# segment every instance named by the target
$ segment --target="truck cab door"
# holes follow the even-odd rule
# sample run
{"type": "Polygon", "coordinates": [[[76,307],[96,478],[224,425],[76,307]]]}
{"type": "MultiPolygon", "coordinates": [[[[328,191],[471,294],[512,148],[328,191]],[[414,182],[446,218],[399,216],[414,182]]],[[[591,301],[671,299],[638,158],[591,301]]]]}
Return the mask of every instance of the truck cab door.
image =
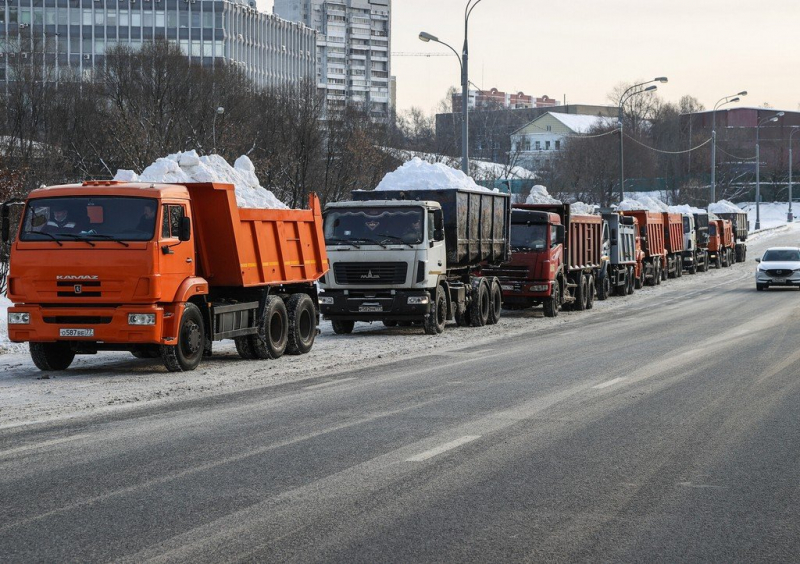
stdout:
{"type": "Polygon", "coordinates": [[[193,275],[195,271],[195,258],[193,237],[188,241],[180,241],[180,234],[181,226],[184,217],[188,217],[185,204],[177,203],[164,203],[162,207],[162,218],[159,242],[160,270],[162,286],[162,296],[167,301],[171,301],[175,295],[178,289],[185,279],[193,275]]]}
{"type": "Polygon", "coordinates": [[[441,210],[429,210],[427,213],[427,238],[429,242],[429,258],[428,260],[429,272],[439,272],[444,275],[447,269],[446,258],[446,246],[444,234],[443,214],[441,210]]]}

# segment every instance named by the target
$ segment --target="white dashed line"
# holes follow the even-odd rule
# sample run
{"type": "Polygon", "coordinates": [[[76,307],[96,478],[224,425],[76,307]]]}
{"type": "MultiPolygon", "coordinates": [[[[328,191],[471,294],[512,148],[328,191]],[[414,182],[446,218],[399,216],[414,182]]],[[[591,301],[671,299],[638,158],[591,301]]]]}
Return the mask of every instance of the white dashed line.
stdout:
{"type": "Polygon", "coordinates": [[[600,389],[608,387],[614,385],[623,381],[627,379],[623,377],[619,377],[621,378],[616,378],[600,384],[593,386],[593,389],[600,389]]]}
{"type": "Polygon", "coordinates": [[[418,462],[427,460],[448,451],[480,438],[480,436],[465,436],[455,440],[407,459],[406,462],[418,462]]]}

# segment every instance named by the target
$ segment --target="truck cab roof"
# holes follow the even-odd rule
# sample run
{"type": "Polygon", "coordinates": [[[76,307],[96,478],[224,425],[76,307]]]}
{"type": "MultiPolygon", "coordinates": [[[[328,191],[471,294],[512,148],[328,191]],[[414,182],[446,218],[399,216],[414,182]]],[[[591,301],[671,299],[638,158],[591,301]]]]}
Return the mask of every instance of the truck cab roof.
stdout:
{"type": "Polygon", "coordinates": [[[176,184],[111,181],[87,181],[81,184],[72,184],[48,186],[31,191],[29,198],[33,199],[38,198],[80,196],[90,195],[105,196],[112,195],[164,199],[168,198],[177,199],[189,199],[189,193],[185,185],[176,184]]]}
{"type": "Polygon", "coordinates": [[[395,200],[356,200],[328,203],[325,209],[338,208],[360,207],[369,206],[396,207],[403,207],[416,206],[425,207],[429,209],[440,209],[441,205],[439,202],[427,200],[395,200]]]}
{"type": "Polygon", "coordinates": [[[561,224],[561,220],[558,214],[549,212],[541,211],[512,208],[511,215],[511,220],[512,224],[540,223],[543,224],[561,224]]]}

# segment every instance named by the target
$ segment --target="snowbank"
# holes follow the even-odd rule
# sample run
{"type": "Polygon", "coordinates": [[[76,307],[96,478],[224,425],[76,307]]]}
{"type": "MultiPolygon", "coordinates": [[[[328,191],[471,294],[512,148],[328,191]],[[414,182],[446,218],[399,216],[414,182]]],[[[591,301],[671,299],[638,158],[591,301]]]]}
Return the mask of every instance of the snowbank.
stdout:
{"type": "Polygon", "coordinates": [[[529,195],[526,200],[526,204],[561,204],[562,202],[551,197],[546,187],[542,185],[536,185],[531,188],[529,195]]]}
{"type": "Polygon", "coordinates": [[[741,213],[743,209],[731,202],[726,200],[721,200],[708,206],[708,211],[714,213],[741,213]]]}
{"type": "Polygon", "coordinates": [[[487,192],[493,191],[479,185],[471,178],[460,171],[441,163],[428,163],[416,157],[391,172],[386,174],[375,190],[379,191],[400,190],[458,189],[487,192]]]}
{"type": "Polygon", "coordinates": [[[254,165],[247,156],[238,157],[232,168],[221,156],[215,154],[199,157],[195,150],[182,153],[177,153],[158,159],[144,170],[140,176],[129,170],[118,170],[114,180],[168,183],[209,182],[229,183],[235,185],[235,192],[238,206],[244,208],[262,208],[285,209],[286,205],[275,197],[273,193],[261,186],[255,172],[254,165]]]}

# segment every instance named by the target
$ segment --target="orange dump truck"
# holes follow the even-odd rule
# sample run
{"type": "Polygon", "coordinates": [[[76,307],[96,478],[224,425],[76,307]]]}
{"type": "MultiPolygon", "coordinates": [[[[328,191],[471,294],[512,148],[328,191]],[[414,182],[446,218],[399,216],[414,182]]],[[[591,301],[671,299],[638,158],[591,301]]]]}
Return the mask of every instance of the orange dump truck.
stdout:
{"type": "MultiPolygon", "coordinates": [[[[212,351],[212,342],[232,338],[241,357],[248,359],[264,359],[309,352],[316,336],[319,309],[315,282],[326,272],[328,263],[322,230],[321,206],[312,194],[309,210],[237,208],[234,185],[205,183],[179,185],[117,182],[87,182],[39,189],[30,193],[10,255],[8,297],[15,305],[9,309],[9,338],[16,342],[29,342],[32,359],[41,370],[65,370],[77,354],[92,354],[106,350],[126,350],[141,358],[161,358],[170,371],[192,370],[212,351]]],[[[3,239],[10,239],[8,221],[3,222],[3,239]]]]}
{"type": "Polygon", "coordinates": [[[709,260],[716,268],[731,266],[735,261],[735,240],[733,226],[731,220],[714,218],[709,223],[709,242],[708,246],[709,260]]]}

